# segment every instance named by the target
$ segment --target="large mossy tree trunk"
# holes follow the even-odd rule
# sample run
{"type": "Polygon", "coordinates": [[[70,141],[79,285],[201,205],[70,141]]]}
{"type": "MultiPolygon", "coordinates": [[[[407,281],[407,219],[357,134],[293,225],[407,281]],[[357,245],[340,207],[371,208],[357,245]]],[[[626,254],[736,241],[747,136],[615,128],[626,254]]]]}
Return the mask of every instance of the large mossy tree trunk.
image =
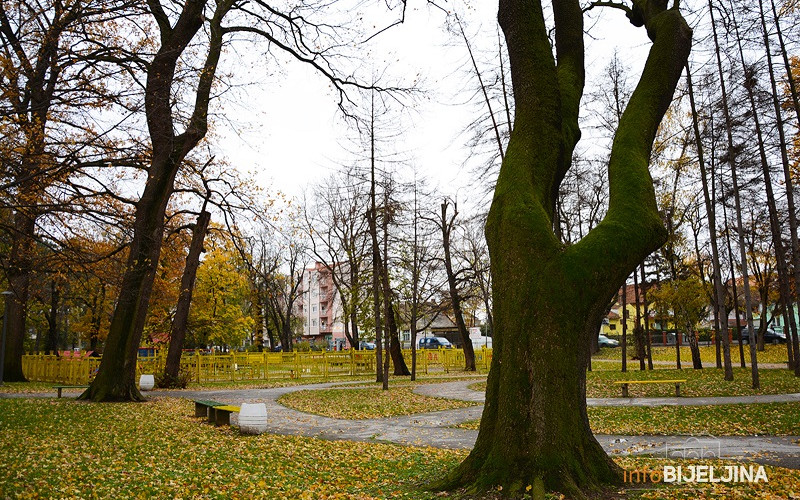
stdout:
{"type": "Polygon", "coordinates": [[[586,409],[586,369],[589,357],[590,336],[599,331],[605,307],[636,265],[665,241],[666,233],[658,213],[648,163],[657,128],[669,105],[691,45],[691,31],[677,9],[666,9],[666,1],[635,0],[627,14],[634,24],[645,26],[653,44],[639,83],[622,118],[614,140],[609,166],[609,209],[603,221],[574,246],[564,246],[554,234],[553,225],[557,190],[570,164],[574,147],[579,138],[578,115],[584,80],[583,14],[578,0],[553,2],[556,54],[554,59],[540,2],[528,0],[500,0],[499,18],[510,56],[516,111],[514,127],[500,172],[486,228],[494,287],[494,354],[487,385],[485,406],[475,447],[465,461],[434,487],[439,489],[463,487],[474,493],[502,485],[502,494],[519,498],[530,484],[536,497],[543,497],[543,489],[557,490],[573,498],[583,498],[586,491],[622,482],[621,470],[606,454],[590,430],[586,409]]]}

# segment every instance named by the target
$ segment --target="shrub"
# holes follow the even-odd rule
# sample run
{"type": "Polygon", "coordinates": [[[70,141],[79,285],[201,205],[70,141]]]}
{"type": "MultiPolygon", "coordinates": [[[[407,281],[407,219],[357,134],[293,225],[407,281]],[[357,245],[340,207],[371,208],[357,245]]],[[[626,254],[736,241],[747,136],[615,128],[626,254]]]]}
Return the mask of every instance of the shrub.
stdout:
{"type": "Polygon", "coordinates": [[[183,389],[187,388],[192,379],[192,375],[190,371],[182,368],[179,372],[177,377],[170,377],[163,372],[157,373],[154,376],[155,387],[160,388],[164,388],[183,389]]]}

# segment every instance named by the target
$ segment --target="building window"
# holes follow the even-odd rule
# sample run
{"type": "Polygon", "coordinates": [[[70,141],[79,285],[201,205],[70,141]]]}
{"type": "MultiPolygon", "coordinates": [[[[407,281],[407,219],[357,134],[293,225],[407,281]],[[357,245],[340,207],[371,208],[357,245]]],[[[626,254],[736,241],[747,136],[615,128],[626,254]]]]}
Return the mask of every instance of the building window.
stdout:
{"type": "Polygon", "coordinates": [[[312,304],[312,312],[317,312],[317,306],[316,304],[312,304]]]}
{"type": "Polygon", "coordinates": [[[616,324],[610,324],[608,325],[609,329],[610,330],[616,330],[616,324]]]}
{"type": "Polygon", "coordinates": [[[312,319],[311,325],[312,327],[316,327],[317,325],[317,319],[312,319]]]}

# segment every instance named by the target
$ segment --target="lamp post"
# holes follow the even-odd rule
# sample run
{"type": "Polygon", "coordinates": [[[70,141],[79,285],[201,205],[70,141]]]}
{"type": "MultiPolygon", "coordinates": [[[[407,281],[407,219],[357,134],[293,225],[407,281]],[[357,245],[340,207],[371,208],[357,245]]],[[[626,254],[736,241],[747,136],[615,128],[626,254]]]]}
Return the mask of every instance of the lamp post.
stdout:
{"type": "Polygon", "coordinates": [[[3,291],[0,295],[2,295],[4,300],[3,322],[2,329],[2,338],[0,342],[0,386],[4,385],[3,384],[4,367],[5,357],[5,350],[7,330],[7,304],[9,297],[14,293],[11,291],[3,291]]]}

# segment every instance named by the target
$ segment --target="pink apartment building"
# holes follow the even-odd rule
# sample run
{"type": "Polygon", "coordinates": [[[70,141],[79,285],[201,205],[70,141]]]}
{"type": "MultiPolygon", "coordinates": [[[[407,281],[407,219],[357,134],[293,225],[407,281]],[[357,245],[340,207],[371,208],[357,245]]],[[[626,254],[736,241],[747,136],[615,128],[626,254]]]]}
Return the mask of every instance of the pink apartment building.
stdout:
{"type": "Polygon", "coordinates": [[[313,266],[305,269],[303,273],[301,292],[297,305],[297,315],[303,318],[303,339],[314,342],[326,341],[329,347],[333,349],[349,348],[344,332],[341,302],[329,270],[323,263],[317,262],[313,266]]]}

